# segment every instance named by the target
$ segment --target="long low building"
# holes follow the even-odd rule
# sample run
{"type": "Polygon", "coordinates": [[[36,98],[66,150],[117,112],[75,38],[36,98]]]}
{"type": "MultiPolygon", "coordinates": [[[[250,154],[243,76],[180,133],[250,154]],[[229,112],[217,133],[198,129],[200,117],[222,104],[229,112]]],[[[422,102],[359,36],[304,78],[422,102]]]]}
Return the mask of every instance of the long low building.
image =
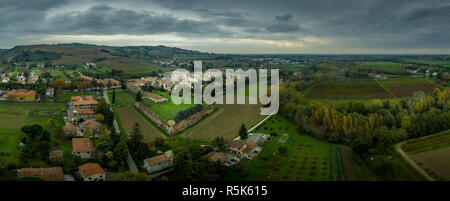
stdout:
{"type": "Polygon", "coordinates": [[[49,168],[22,168],[17,170],[17,174],[18,178],[28,178],[26,177],[33,178],[38,178],[44,181],[64,181],[64,175],[63,171],[61,167],[53,167],[49,168]]]}

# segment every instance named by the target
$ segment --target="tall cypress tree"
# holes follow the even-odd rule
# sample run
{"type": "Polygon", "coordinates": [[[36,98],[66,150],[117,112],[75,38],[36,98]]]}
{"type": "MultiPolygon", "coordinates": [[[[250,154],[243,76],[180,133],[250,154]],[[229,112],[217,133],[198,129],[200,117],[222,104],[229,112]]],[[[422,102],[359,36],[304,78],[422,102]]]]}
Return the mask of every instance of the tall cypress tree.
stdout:
{"type": "Polygon", "coordinates": [[[241,138],[241,140],[245,140],[248,136],[247,130],[245,125],[243,123],[240,129],[239,134],[241,138]]]}
{"type": "Polygon", "coordinates": [[[112,102],[112,104],[115,104],[115,98],[116,100],[115,95],[115,88],[113,88],[112,102]]]}

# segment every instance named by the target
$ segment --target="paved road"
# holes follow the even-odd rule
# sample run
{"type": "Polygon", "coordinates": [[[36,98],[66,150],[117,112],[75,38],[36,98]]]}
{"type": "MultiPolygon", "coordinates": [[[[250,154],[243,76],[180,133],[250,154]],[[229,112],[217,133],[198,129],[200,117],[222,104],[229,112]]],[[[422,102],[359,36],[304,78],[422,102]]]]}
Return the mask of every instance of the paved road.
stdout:
{"type": "Polygon", "coordinates": [[[411,166],[415,169],[428,180],[431,181],[436,181],[430,176],[419,166],[401,149],[401,146],[407,142],[405,141],[398,143],[395,145],[395,149],[407,162],[411,164],[411,166]]]}
{"type": "MultiPolygon", "coordinates": [[[[132,158],[130,154],[128,154],[127,161],[128,166],[131,172],[138,173],[139,171],[136,165],[136,164],[132,158]]],[[[105,91],[104,89],[103,94],[104,98],[109,106],[110,106],[110,110],[113,111],[111,105],[111,104],[108,97],[106,89],[105,91]]],[[[117,122],[116,118],[114,118],[113,125],[115,129],[117,134],[120,135],[120,129],[117,122]]]]}

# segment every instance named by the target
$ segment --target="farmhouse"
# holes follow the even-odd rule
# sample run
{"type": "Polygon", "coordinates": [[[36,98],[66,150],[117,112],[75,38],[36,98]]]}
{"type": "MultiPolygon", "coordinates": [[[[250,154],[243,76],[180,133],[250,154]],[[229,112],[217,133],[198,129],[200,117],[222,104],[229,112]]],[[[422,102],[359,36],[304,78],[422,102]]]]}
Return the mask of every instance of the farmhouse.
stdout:
{"type": "Polygon", "coordinates": [[[89,131],[91,134],[91,138],[97,138],[99,134],[102,124],[98,122],[94,119],[90,119],[80,124],[79,125],[78,129],[79,129],[78,135],[81,136],[82,136],[85,131],[89,131]]]}
{"type": "Polygon", "coordinates": [[[246,142],[234,140],[233,140],[227,143],[227,151],[233,154],[240,155],[247,145],[246,142]]]}
{"type": "Polygon", "coordinates": [[[90,139],[88,138],[72,138],[72,153],[74,156],[78,156],[84,159],[92,158],[93,157],[93,153],[95,150],[94,146],[90,139]]]}
{"type": "Polygon", "coordinates": [[[261,147],[257,146],[258,145],[254,142],[250,140],[248,141],[240,141],[234,140],[227,143],[227,151],[240,157],[245,157],[243,158],[251,159],[255,157],[262,149],[261,147]]]}
{"type": "Polygon", "coordinates": [[[98,163],[88,163],[79,167],[79,172],[84,181],[105,181],[106,179],[106,173],[101,167],[98,163]]]}
{"type": "Polygon", "coordinates": [[[31,177],[35,178],[39,178],[45,181],[64,181],[64,175],[63,171],[61,167],[52,167],[50,168],[22,168],[17,170],[17,174],[18,178],[31,177]]]}
{"type": "Polygon", "coordinates": [[[270,136],[262,133],[251,133],[253,134],[249,134],[249,136],[247,140],[248,142],[250,141],[256,144],[256,145],[261,146],[270,138],[270,136]]]}
{"type": "Polygon", "coordinates": [[[15,90],[16,89],[9,91],[6,96],[7,99],[12,100],[35,100],[36,98],[36,91],[32,90],[23,89],[15,90]]]}
{"type": "Polygon", "coordinates": [[[151,173],[159,171],[164,169],[170,167],[170,158],[165,155],[160,155],[158,156],[157,156],[150,158],[144,160],[144,168],[148,171],[146,172],[151,173]]]}
{"type": "Polygon", "coordinates": [[[53,97],[54,96],[54,92],[55,92],[54,88],[50,87],[48,89],[47,87],[45,94],[49,97],[53,97]]]}
{"type": "Polygon", "coordinates": [[[97,100],[95,100],[93,96],[74,96],[70,99],[72,100],[69,104],[69,110],[67,111],[68,115],[68,120],[72,122],[76,121],[80,121],[82,119],[85,121],[89,119],[91,119],[95,118],[95,110],[98,104],[97,100]]]}
{"type": "Polygon", "coordinates": [[[2,77],[2,83],[7,83],[11,80],[10,79],[9,77],[2,77]]]}

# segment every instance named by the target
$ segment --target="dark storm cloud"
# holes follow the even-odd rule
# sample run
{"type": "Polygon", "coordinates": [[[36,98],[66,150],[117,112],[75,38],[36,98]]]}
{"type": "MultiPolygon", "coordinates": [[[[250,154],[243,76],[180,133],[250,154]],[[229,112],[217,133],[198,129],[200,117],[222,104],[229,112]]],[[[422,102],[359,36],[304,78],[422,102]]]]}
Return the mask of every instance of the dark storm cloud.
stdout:
{"type": "Polygon", "coordinates": [[[116,9],[106,5],[98,5],[92,7],[85,11],[79,11],[61,14],[53,17],[48,22],[50,26],[62,33],[67,34],[71,33],[84,34],[135,34],[139,35],[144,34],[177,33],[192,34],[202,34],[206,32],[212,33],[212,35],[226,35],[226,32],[222,32],[214,25],[206,21],[198,21],[186,19],[180,19],[170,14],[162,14],[153,12],[128,10],[124,9],[116,9]]]}
{"type": "Polygon", "coordinates": [[[292,14],[284,14],[286,15],[276,16],[275,18],[277,21],[286,22],[290,20],[292,18],[292,14]]]}
{"type": "Polygon", "coordinates": [[[292,17],[292,15],[290,14],[284,14],[286,15],[276,16],[275,15],[275,20],[273,24],[269,25],[266,29],[267,31],[275,33],[283,33],[296,32],[301,30],[300,26],[297,24],[289,22],[289,21],[292,17]]]}
{"type": "Polygon", "coordinates": [[[0,30],[0,47],[6,47],[21,43],[22,37],[35,37],[58,34],[88,34],[99,35],[122,34],[141,35],[168,34],[201,38],[220,38],[299,41],[309,37],[324,38],[331,40],[330,46],[341,48],[395,49],[410,48],[449,48],[450,40],[450,3],[446,0],[412,0],[408,1],[392,0],[281,0],[277,1],[267,0],[140,0],[127,1],[109,0],[80,1],[58,0],[20,0],[12,1],[0,0],[0,22],[3,26],[0,30]]]}

